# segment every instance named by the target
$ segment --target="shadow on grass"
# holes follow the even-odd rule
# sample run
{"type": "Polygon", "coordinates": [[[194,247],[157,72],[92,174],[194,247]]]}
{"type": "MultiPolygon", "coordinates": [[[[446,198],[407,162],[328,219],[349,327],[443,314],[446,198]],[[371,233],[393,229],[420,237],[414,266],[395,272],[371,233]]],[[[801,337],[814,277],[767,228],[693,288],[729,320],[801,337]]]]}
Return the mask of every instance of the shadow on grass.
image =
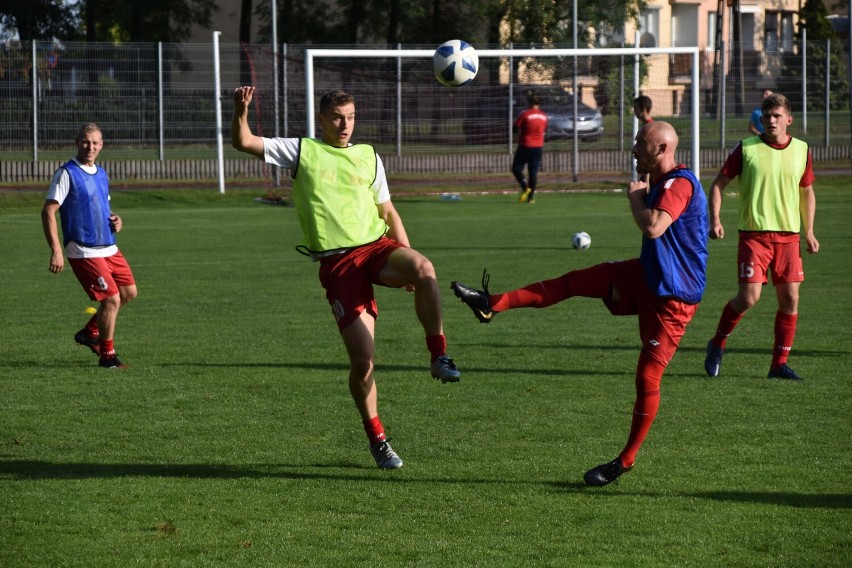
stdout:
{"type": "MultiPolygon", "coordinates": [[[[372,466],[344,462],[295,466],[278,464],[262,465],[170,464],[127,464],[59,463],[29,460],[0,461],[0,476],[20,480],[65,479],[93,479],[135,477],[155,477],[185,479],[213,479],[268,478],[367,482],[388,481],[401,483],[496,484],[512,484],[520,482],[505,479],[435,478],[422,479],[391,475],[372,466]],[[332,473],[333,469],[358,470],[384,476],[379,479],[366,473],[332,473]]],[[[717,491],[677,493],[635,492],[625,491],[614,493],[602,488],[590,488],[580,482],[524,482],[519,483],[541,484],[563,492],[586,493],[615,498],[631,496],[654,498],[696,498],[717,501],[787,506],[797,508],[852,509],[852,494],[812,494],[775,492],[732,491],[717,491]]]]}
{"type": "MultiPolygon", "coordinates": [[[[587,344],[575,343],[569,340],[557,343],[535,343],[535,350],[558,349],[570,349],[576,351],[580,350],[624,352],[635,353],[637,358],[641,347],[637,333],[635,344],[611,345],[597,343],[593,344],[587,344]]],[[[495,349],[493,350],[511,349],[519,347],[518,343],[504,342],[463,342],[455,340],[452,346],[462,346],[480,349],[495,349]]],[[[794,348],[792,356],[811,356],[815,357],[834,356],[849,356],[852,351],[815,349],[802,349],[794,348]]],[[[726,356],[739,354],[758,355],[771,355],[771,347],[741,348],[735,348],[725,350],[726,356]]],[[[693,347],[679,346],[678,353],[706,353],[706,347],[693,347]]]]}
{"type": "MultiPolygon", "coordinates": [[[[349,366],[346,364],[306,362],[227,362],[217,363],[177,362],[175,363],[161,363],[155,366],[166,367],[185,367],[236,368],[302,369],[336,371],[348,374],[349,366]]],[[[460,366],[464,378],[464,373],[494,374],[514,374],[552,376],[579,375],[588,376],[594,375],[607,376],[620,373],[620,371],[582,370],[560,368],[556,369],[489,368],[460,366]]],[[[375,367],[375,373],[401,372],[428,373],[428,369],[425,365],[421,366],[380,364],[375,367]]]]}
{"type": "Polygon", "coordinates": [[[605,488],[591,488],[580,482],[559,482],[551,484],[554,488],[565,493],[580,492],[598,493],[602,496],[614,498],[634,496],[652,498],[695,498],[716,501],[788,506],[798,508],[852,509],[852,494],[813,494],[774,492],[736,491],[674,492],[669,494],[650,492],[624,490],[614,493],[605,488]]]}

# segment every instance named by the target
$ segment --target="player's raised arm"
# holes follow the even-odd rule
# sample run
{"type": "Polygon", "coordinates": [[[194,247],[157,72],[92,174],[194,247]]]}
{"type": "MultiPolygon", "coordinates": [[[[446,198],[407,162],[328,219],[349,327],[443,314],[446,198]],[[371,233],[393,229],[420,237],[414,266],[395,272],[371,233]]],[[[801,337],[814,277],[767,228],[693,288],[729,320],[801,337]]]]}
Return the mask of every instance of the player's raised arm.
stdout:
{"type": "Polygon", "coordinates": [[[262,138],[254,135],[251,131],[248,120],[248,110],[255,91],[255,87],[243,86],[235,89],[233,94],[234,104],[234,111],[232,120],[231,135],[233,147],[240,151],[254,155],[262,159],[264,155],[264,146],[262,138]]]}

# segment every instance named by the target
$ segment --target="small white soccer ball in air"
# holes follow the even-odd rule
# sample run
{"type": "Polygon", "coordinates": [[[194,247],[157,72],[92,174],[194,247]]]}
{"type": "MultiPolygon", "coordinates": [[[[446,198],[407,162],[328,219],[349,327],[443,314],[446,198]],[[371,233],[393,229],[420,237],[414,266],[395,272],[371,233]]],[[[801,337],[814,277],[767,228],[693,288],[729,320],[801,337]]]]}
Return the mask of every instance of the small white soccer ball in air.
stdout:
{"type": "Polygon", "coordinates": [[[479,62],[477,53],[471,45],[462,40],[455,39],[444,42],[434,52],[433,59],[434,73],[439,82],[447,86],[455,87],[467,84],[474,79],[478,71],[479,62]]]}
{"type": "Polygon", "coordinates": [[[589,234],[585,232],[578,232],[573,235],[571,242],[574,249],[584,250],[589,248],[591,244],[591,238],[589,234]]]}

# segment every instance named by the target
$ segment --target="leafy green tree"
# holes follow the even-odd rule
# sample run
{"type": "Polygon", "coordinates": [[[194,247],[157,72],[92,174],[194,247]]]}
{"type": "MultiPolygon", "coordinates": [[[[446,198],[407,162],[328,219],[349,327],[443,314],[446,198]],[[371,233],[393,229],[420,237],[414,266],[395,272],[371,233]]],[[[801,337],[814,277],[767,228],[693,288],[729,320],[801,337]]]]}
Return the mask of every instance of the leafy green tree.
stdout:
{"type": "Polygon", "coordinates": [[[194,25],[205,27],[212,25],[212,14],[218,10],[216,0],[127,0],[120,2],[109,0],[80,0],[80,5],[85,16],[87,41],[166,42],[176,43],[188,39],[194,25]]]}
{"type": "Polygon", "coordinates": [[[0,5],[0,42],[13,38],[16,33],[21,41],[40,40],[50,40],[54,38],[73,39],[78,38],[77,26],[79,19],[79,5],[68,4],[62,0],[4,0],[0,5]]]}
{"type": "MultiPolygon", "coordinates": [[[[826,74],[826,59],[828,59],[829,71],[828,79],[830,94],[830,105],[849,109],[849,89],[848,74],[843,55],[844,46],[842,40],[835,34],[827,17],[827,11],[824,0],[807,0],[799,14],[801,19],[800,31],[797,35],[800,42],[803,38],[802,29],[807,29],[807,70],[808,110],[825,110],[826,74]]],[[[801,83],[803,75],[801,52],[785,55],[784,59],[785,71],[782,76],[786,78],[783,84],[786,88],[782,90],[795,105],[801,105],[801,83]]]]}
{"type": "MultiPolygon", "coordinates": [[[[495,46],[508,44],[570,47],[572,42],[572,2],[547,0],[431,0],[354,0],[341,4],[342,10],[331,10],[314,0],[277,0],[278,24],[278,39],[283,43],[339,44],[436,45],[451,38],[461,38],[475,45],[495,46]]],[[[625,21],[636,21],[640,10],[646,5],[646,0],[578,0],[578,14],[582,19],[579,26],[581,46],[619,36],[625,21]],[[587,32],[592,26],[597,34],[594,38],[587,32]]],[[[271,38],[270,11],[268,2],[260,2],[254,11],[265,24],[260,28],[260,42],[267,41],[271,38]]]]}

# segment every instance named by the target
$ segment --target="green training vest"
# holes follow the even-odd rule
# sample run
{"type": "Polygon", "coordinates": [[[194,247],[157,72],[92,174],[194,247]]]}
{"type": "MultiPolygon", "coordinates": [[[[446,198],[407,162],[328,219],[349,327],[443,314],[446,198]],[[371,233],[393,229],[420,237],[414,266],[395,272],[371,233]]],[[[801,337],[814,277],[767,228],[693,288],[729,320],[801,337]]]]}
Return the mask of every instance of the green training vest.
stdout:
{"type": "Polygon", "coordinates": [[[317,140],[302,138],[300,146],[299,160],[293,183],[293,196],[304,240],[304,245],[312,252],[322,252],[355,247],[376,241],[387,232],[388,226],[378,214],[372,183],[376,180],[377,160],[375,150],[371,145],[359,144],[342,148],[334,147],[317,140]]]}
{"type": "Polygon", "coordinates": [[[739,230],[748,231],[778,231],[799,233],[801,224],[799,184],[806,169],[808,156],[808,144],[792,137],[789,145],[783,149],[774,148],[762,141],[760,137],[756,136],[742,141],[743,162],[739,182],[741,203],[739,210],[739,230]]]}

